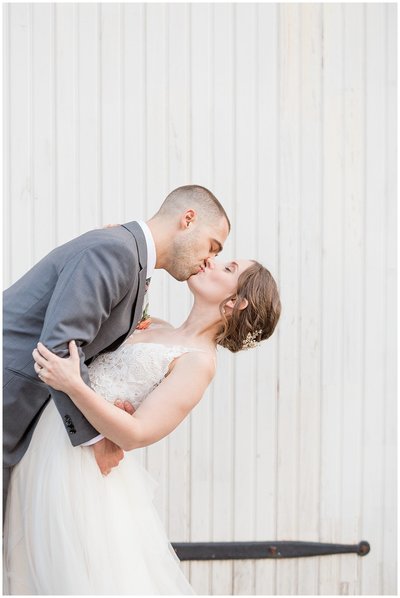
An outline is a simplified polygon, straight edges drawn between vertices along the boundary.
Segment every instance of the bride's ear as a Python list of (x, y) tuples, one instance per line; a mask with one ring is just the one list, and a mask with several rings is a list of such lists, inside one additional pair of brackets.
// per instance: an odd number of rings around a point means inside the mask
[(236, 299), (238, 298), (236, 298), (229, 300), (225, 305), (225, 309), (227, 313), (229, 313), (234, 309), (232, 308), (236, 307), (240, 310), (241, 310), (245, 309), (248, 305), (248, 300), (245, 298), (241, 299), (239, 304), (237, 305), (238, 300)]

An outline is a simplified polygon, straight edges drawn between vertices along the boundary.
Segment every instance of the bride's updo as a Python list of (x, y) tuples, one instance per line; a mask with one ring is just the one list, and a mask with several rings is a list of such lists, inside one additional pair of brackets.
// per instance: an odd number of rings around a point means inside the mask
[[(258, 262), (254, 261), (253, 265), (248, 268), (239, 276), (237, 292), (223, 301), (220, 306), (220, 310), (223, 323), (223, 328), (216, 338), (216, 343), (234, 352), (253, 347), (260, 341), (269, 338), (275, 329), (281, 313), (281, 304), (276, 283), (270, 272)], [(235, 300), (235, 306), (228, 318), (225, 312), (225, 306), (231, 300)], [(249, 303), (245, 309), (238, 309), (244, 298)]]

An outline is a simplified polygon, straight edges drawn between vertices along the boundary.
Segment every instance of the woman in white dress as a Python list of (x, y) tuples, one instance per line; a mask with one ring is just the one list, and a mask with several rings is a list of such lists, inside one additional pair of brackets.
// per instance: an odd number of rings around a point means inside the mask
[[(84, 415), (99, 432), (127, 451), (123, 460), (108, 476), (102, 477), (91, 449), (71, 446), (60, 417), (52, 401), (47, 406), (34, 432), (28, 451), (12, 472), (4, 531), (4, 578), (6, 594), (53, 595), (161, 595), (194, 594), (193, 590), (184, 576), (152, 502), (155, 483), (138, 462), (133, 449), (149, 445), (168, 435), (187, 415), (198, 402), (214, 376), (216, 364), (216, 345), (221, 345), (234, 352), (254, 346), (272, 334), (280, 315), (280, 300), (275, 282), (269, 271), (255, 261), (239, 260), (226, 263), (211, 263), (207, 269), (187, 281), (194, 298), (193, 308), (185, 322), (177, 329), (157, 319), (145, 330), (137, 330), (116, 351), (102, 354), (89, 365), (92, 390), (80, 378), (78, 353), (73, 340), (70, 344), (70, 358), (60, 359), (40, 344), (34, 352), (36, 372), (46, 384), (67, 393)], [(115, 399), (129, 401), (135, 409), (133, 415), (114, 406)]]

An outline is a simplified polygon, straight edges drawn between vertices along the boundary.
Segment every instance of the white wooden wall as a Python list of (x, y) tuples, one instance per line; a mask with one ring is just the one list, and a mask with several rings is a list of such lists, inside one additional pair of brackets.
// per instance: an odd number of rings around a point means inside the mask
[[(364, 559), (351, 555), (280, 561), (193, 563), (184, 566), (198, 594), (396, 594), (396, 344), (396, 92), (397, 8), (395, 4), (10, 4), (4, 6), (4, 137), (4, 283), (7, 287), (53, 247), (95, 226), (151, 216), (169, 191), (192, 181), (210, 187), (228, 210), (234, 225), (224, 255), (261, 259), (279, 280), (284, 312), (276, 335), (259, 349), (234, 356), (221, 349), (217, 379), (190, 418), (167, 439), (142, 453), (149, 470), (161, 482), (157, 505), (174, 541), (240, 540), (302, 540), (349, 543), (367, 539), (372, 552)], [(153, 313), (180, 324), (191, 303), (187, 288), (160, 272), (154, 277), (151, 293)]]

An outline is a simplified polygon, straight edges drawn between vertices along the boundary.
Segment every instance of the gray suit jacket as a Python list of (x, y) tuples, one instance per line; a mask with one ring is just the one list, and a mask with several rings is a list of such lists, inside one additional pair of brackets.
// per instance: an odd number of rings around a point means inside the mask
[(135, 221), (117, 227), (91, 231), (53, 250), (4, 293), (4, 351), (3, 464), (8, 470), (20, 460), (27, 449), (34, 429), (48, 401), (52, 397), (61, 416), (72, 444), (78, 446), (99, 434), (64, 393), (49, 388), (39, 380), (33, 366), (32, 352), (39, 341), (62, 357), (68, 355), (68, 342), (75, 338), (80, 353), (82, 377), (89, 386), (87, 363), (101, 351), (117, 348), (135, 328), (140, 317), (144, 297), (147, 266), (147, 248), (143, 231)]

